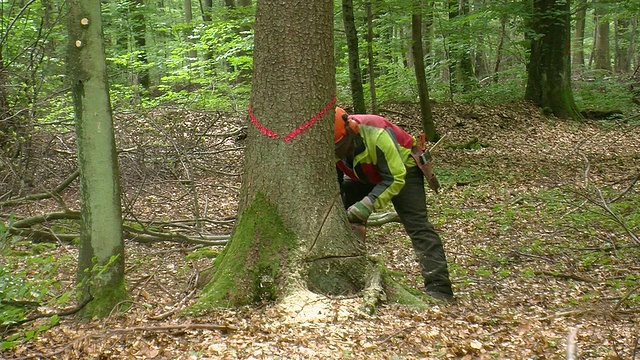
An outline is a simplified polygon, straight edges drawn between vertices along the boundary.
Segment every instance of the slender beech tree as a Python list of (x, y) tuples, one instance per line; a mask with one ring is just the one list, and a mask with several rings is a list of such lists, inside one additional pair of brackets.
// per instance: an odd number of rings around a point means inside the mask
[(113, 307), (126, 297), (124, 277), (124, 249), (118, 168), (111, 106), (109, 96), (103, 38), (100, 0), (70, 0), (68, 21), (69, 41), (67, 65), (74, 104), (78, 153), (81, 213), (82, 214), (80, 248), (78, 260), (77, 281), (79, 288), (79, 301), (84, 302), (93, 298), (83, 310), (84, 317), (103, 316), (109, 314)]
[(449, 0), (449, 19), (451, 30), (450, 29), (451, 36), (449, 37), (450, 55), (450, 59), (451, 63), (449, 67), (450, 75), (450, 90), (452, 94), (456, 93), (469, 91), (477, 85), (473, 68), (473, 63), (471, 59), (470, 28), (469, 21), (464, 19), (469, 13), (469, 6), (466, 0)]
[(584, 65), (584, 43), (586, 20), (587, 0), (578, 0), (575, 12), (575, 31), (573, 36), (572, 49), (572, 66), (573, 70), (580, 70)]
[(594, 44), (594, 68), (605, 70), (612, 70), (611, 61), (609, 36), (610, 34), (610, 22), (607, 16), (608, 14), (608, 0), (600, 0), (598, 1), (594, 0), (595, 16), (597, 24), (596, 29), (596, 38)]
[(374, 31), (373, 30), (373, 20), (374, 14), (372, 0), (365, 0), (365, 4), (367, 21), (367, 33), (366, 37), (367, 49), (367, 67), (368, 79), (371, 101), (371, 112), (376, 114), (378, 105), (377, 104), (377, 99), (375, 83), (375, 62), (373, 48)]
[(571, 87), (570, 44), (571, 37), (570, 16), (570, 1), (546, 0), (534, 0), (531, 22), (530, 47), (530, 59), (527, 66), (528, 78), (525, 94), (525, 99), (533, 102), (543, 108), (548, 108), (556, 117), (578, 119), (582, 117), (575, 104)]
[(137, 75), (137, 81), (143, 88), (148, 90), (150, 86), (150, 78), (148, 66), (147, 52), (146, 39), (145, 35), (146, 31), (145, 6), (144, 0), (135, 0), (134, 2), (129, 4), (130, 10), (133, 14), (133, 35), (138, 53), (137, 56), (138, 61), (142, 64), (142, 68)]
[(360, 65), (358, 39), (357, 32), (355, 24), (353, 6), (353, 0), (342, 0), (342, 6), (343, 20), (345, 31), (348, 50), (348, 64), (350, 81), (353, 107), (354, 107), (353, 112), (359, 114), (367, 113), (364, 99), (364, 95)]
[(413, 0), (412, 17), (412, 51), (414, 58), (414, 67), (417, 83), (420, 105), (423, 131), (427, 140), (432, 141), (437, 141), (437, 135), (433, 118), (429, 96), (429, 91), (425, 72), (424, 61), (424, 53), (422, 45), (422, 8), (423, 4), (422, 0)]
[(333, 40), (333, 4), (332, 0), (282, 1), (258, 0), (256, 6), (253, 79), (249, 111), (250, 119), (238, 213), (238, 222), (229, 243), (214, 263), (214, 274), (193, 310), (201, 310), (210, 306), (230, 306), (247, 304), (262, 300), (285, 300), (291, 295), (312, 294), (308, 291), (325, 294), (347, 294), (359, 292), (365, 285), (365, 273), (368, 267), (363, 243), (355, 237), (347, 222), (335, 178), (333, 147), (334, 104), (336, 91)]
[(626, 73), (630, 72), (631, 64), (631, 56), (632, 52), (630, 50), (631, 38), (630, 34), (631, 26), (631, 20), (626, 18), (615, 19), (614, 38), (614, 71), (618, 73)]

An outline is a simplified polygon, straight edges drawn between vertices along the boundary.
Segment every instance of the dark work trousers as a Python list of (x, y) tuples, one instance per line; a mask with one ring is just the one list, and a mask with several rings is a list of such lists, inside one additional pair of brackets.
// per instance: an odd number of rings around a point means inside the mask
[[(452, 295), (451, 283), (448, 270), (446, 258), (441, 240), (427, 217), (424, 178), (422, 172), (416, 167), (407, 168), (404, 188), (392, 200), (395, 209), (411, 241), (419, 263), (427, 292), (435, 292)], [(369, 194), (373, 186), (345, 178), (341, 185), (341, 192), (345, 209)]]

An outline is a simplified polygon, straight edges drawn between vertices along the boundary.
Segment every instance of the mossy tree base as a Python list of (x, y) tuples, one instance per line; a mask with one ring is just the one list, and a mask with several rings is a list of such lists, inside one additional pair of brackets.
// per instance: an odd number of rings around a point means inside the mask
[[(346, 295), (360, 292), (365, 284), (364, 280), (368, 269), (368, 262), (365, 255), (349, 249), (348, 242), (357, 240), (346, 228), (344, 238), (353, 237), (340, 244), (341, 236), (334, 236), (323, 241), (313, 242), (313, 246), (309, 246), (284, 224), (277, 211), (277, 207), (272, 204), (260, 193), (244, 211), (228, 244), (213, 264), (214, 273), (210, 281), (204, 288), (200, 299), (188, 312), (199, 313), (211, 307), (227, 307), (247, 305), (264, 301), (282, 300), (289, 294), (306, 288), (316, 293), (327, 295)], [(334, 228), (329, 227), (324, 231), (328, 234), (334, 233)], [(334, 253), (327, 253), (329, 248)], [(343, 253), (347, 255), (335, 255)]]
[(121, 303), (128, 298), (124, 278), (120, 281), (106, 285), (92, 287), (91, 294), (92, 298), (83, 309), (79, 311), (78, 316), (84, 319), (103, 318), (114, 312), (114, 309), (117, 311), (124, 309), (115, 309)]

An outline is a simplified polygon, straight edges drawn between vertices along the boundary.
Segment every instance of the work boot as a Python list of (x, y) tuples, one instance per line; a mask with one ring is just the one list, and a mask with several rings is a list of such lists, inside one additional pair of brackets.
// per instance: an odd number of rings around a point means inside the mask
[(426, 295), (436, 300), (441, 301), (446, 303), (450, 303), (454, 302), (454, 298), (453, 294), (446, 293), (435, 291), (431, 291), (427, 290), (428, 291), (425, 291)]

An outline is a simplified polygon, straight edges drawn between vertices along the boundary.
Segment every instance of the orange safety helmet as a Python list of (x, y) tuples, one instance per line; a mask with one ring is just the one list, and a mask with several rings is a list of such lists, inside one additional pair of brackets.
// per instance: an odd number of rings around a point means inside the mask
[(358, 134), (358, 123), (354, 121), (348, 119), (346, 111), (340, 107), (336, 107), (335, 112), (334, 137), (334, 143), (336, 148), (342, 145), (342, 141), (348, 133), (354, 134)]

